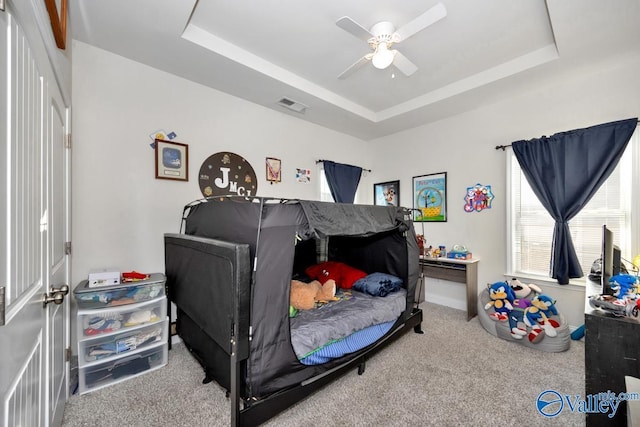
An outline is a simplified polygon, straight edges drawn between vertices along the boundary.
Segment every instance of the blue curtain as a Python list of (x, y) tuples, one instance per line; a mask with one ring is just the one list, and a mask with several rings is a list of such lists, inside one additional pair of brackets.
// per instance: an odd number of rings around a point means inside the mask
[(537, 197), (555, 221), (550, 270), (551, 277), (557, 280), (559, 284), (568, 284), (570, 278), (582, 277), (583, 273), (577, 257), (570, 233), (568, 223), (588, 202), (616, 167), (638, 123), (637, 118), (629, 119), (561, 133), (528, 141), (517, 141), (512, 143), (512, 148), (526, 178)]
[(353, 203), (362, 172), (362, 168), (350, 165), (337, 163), (330, 161), (323, 161), (325, 174), (332, 196), (335, 202), (342, 203)]

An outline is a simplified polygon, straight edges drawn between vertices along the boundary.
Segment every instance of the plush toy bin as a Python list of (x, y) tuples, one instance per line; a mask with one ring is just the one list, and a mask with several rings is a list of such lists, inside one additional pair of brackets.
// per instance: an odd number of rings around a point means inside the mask
[(82, 281), (74, 290), (74, 294), (79, 309), (99, 309), (143, 302), (163, 296), (165, 292), (165, 276), (161, 273), (152, 273), (148, 279), (132, 282), (128, 282), (110, 286), (98, 287), (89, 287), (89, 280)]
[(495, 336), (504, 340), (513, 342), (534, 349), (547, 352), (562, 352), (568, 350), (570, 346), (570, 333), (568, 325), (563, 315), (559, 314), (551, 317), (560, 323), (560, 327), (556, 329), (558, 335), (554, 337), (545, 336), (540, 342), (532, 343), (525, 337), (519, 340), (514, 339), (510, 333), (508, 321), (496, 321), (490, 318), (489, 311), (485, 310), (485, 305), (491, 300), (486, 290), (479, 293), (477, 306), (478, 310), (478, 316), (480, 323), (486, 331)]
[(166, 343), (168, 339), (168, 318), (165, 318), (157, 322), (130, 329), (124, 332), (119, 332), (101, 335), (94, 338), (84, 340), (79, 342), (78, 361), (80, 366), (84, 366), (92, 363), (118, 359), (126, 353), (134, 353), (144, 348), (150, 347), (160, 343)]
[(163, 295), (146, 302), (134, 305), (126, 305), (110, 308), (98, 310), (94, 309), (79, 309), (77, 319), (77, 336), (81, 339), (89, 338), (105, 334), (122, 333), (130, 329), (143, 325), (157, 322), (166, 318), (167, 314), (167, 301)]

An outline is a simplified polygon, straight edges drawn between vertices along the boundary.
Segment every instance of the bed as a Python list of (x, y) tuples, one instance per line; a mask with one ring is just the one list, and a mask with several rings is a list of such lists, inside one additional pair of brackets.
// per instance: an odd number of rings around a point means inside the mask
[[(169, 300), (175, 304), (177, 332), (205, 371), (205, 381), (216, 381), (228, 394), (231, 401), (231, 419), (233, 425), (258, 425), (353, 368), (364, 374), (366, 358), (410, 329), (419, 332), (423, 314), (415, 300), (418, 277), (418, 247), (410, 214), (406, 209), (389, 206), (370, 206), (281, 199), (224, 197), (197, 201), (186, 206), (183, 215), (182, 234), (165, 234), (165, 267)], [(367, 273), (367, 278), (394, 277), (400, 285), (383, 297), (372, 294), (367, 286), (339, 290), (335, 300), (290, 318), (289, 291), (292, 278), (301, 278), (308, 267), (328, 260), (343, 263)], [(320, 330), (322, 325), (328, 329), (328, 335), (317, 336), (308, 332)]]

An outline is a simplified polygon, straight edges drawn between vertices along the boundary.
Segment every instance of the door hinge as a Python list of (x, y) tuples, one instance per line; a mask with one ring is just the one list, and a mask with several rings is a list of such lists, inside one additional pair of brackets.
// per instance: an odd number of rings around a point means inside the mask
[(66, 135), (64, 145), (65, 148), (70, 149), (71, 147), (71, 134), (69, 133), (67, 134)]
[(5, 323), (5, 303), (6, 305), (5, 298), (5, 287), (0, 287), (0, 326), (4, 325)]
[(65, 255), (70, 255), (71, 253), (71, 242), (69, 241), (70, 242), (65, 242), (64, 247)]
[(71, 347), (67, 347), (65, 350), (65, 362), (70, 362), (72, 353), (71, 352)]

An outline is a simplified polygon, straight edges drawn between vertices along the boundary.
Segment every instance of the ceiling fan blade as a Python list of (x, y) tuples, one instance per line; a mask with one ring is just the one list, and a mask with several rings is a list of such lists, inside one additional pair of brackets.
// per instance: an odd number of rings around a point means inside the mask
[(356, 22), (350, 18), (345, 16), (337, 20), (336, 25), (341, 28), (355, 36), (367, 42), (373, 35), (366, 29)]
[(445, 6), (441, 3), (438, 4), (425, 12), (396, 31), (400, 38), (400, 40), (405, 40), (420, 31), (440, 20), (447, 16), (447, 12)]
[(339, 75), (338, 74), (338, 79), (345, 79), (355, 72), (356, 71), (361, 68), (370, 61), (372, 55), (370, 54), (369, 54), (364, 56), (350, 66)]
[(394, 54), (394, 58), (393, 65), (404, 74), (408, 77), (417, 71), (418, 67), (414, 64), (401, 53), (395, 49)]

